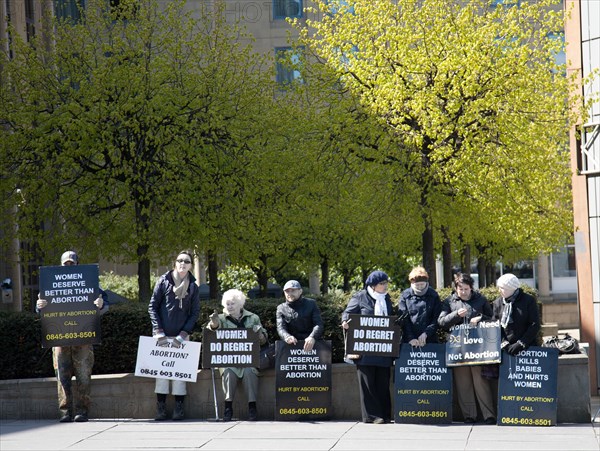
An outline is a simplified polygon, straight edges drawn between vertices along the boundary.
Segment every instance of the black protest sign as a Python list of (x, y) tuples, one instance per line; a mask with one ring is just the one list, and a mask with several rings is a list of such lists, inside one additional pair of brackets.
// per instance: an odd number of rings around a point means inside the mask
[(503, 352), (499, 375), (498, 398), (498, 425), (553, 426), (557, 423), (557, 384), (558, 362), (558, 350), (553, 348), (531, 347), (515, 356)]
[(311, 351), (304, 351), (304, 341), (299, 341), (297, 345), (289, 345), (279, 339), (276, 343), (276, 408), (275, 419), (289, 421), (311, 421), (328, 419), (331, 415), (332, 404), (331, 393), (332, 368), (331, 363), (331, 341), (317, 340)]
[(101, 342), (100, 322), (97, 308), (94, 304), (94, 300), (100, 296), (98, 264), (88, 265), (54, 266), (40, 267), (40, 297), (48, 302), (47, 306), (40, 310), (42, 331), (42, 347), (67, 346), (74, 346), (90, 344), (97, 344)]
[(392, 357), (397, 358), (400, 346), (401, 328), (395, 323), (397, 316), (381, 316), (350, 314), (348, 322), (349, 327), (346, 334), (346, 354), (372, 355)]
[(259, 354), (260, 350), (259, 339), (259, 333), (255, 332), (251, 329), (235, 328), (230, 329), (226, 328), (221, 328), (213, 331), (207, 328), (203, 329), (202, 348), (202, 368), (230, 367), (258, 367), (260, 359)]
[(413, 347), (408, 344), (403, 344), (400, 351), (400, 355), (395, 364), (395, 422), (409, 424), (448, 424), (452, 422), (452, 373), (444, 364), (444, 344), (428, 344), (423, 347)]
[(481, 365), (501, 362), (501, 354), (500, 350), (501, 340), (501, 331), (499, 321), (480, 321), (475, 325), (468, 323), (451, 327), (446, 344), (446, 365), (450, 367), (454, 366), (469, 365)]

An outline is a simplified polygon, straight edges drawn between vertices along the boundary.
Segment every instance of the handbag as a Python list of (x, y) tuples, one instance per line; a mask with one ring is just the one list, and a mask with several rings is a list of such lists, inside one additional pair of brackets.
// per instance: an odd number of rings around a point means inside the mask
[(563, 337), (553, 336), (545, 340), (542, 346), (545, 347), (555, 348), (559, 350), (559, 354), (576, 354), (581, 353), (578, 340), (571, 336), (566, 332)]
[(267, 343), (261, 347), (260, 352), (260, 357), (259, 370), (264, 370), (276, 367), (275, 366), (275, 343), (271, 344)]

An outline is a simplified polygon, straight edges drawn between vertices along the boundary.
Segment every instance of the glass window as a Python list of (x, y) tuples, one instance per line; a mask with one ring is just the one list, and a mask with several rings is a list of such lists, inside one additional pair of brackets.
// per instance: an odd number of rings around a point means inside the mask
[(574, 246), (567, 246), (559, 252), (551, 254), (552, 268), (552, 273), (553, 277), (576, 277), (575, 250)]
[(86, 0), (55, 0), (54, 2), (55, 10), (55, 16), (60, 19), (72, 19), (76, 21), (80, 20), (81, 16), (81, 9), (85, 8)]
[(27, 41), (30, 42), (35, 36), (35, 17), (34, 4), (33, 0), (25, 0), (25, 13), (26, 31)]
[(293, 49), (290, 47), (279, 47), (275, 48), (276, 68), (276, 82), (282, 84), (287, 84), (293, 82), (294, 80), (301, 79), (301, 75), (298, 69), (298, 65), (300, 58), (298, 54), (293, 53)]
[(288, 17), (299, 18), (303, 16), (302, 0), (273, 0), (273, 19), (284, 19)]

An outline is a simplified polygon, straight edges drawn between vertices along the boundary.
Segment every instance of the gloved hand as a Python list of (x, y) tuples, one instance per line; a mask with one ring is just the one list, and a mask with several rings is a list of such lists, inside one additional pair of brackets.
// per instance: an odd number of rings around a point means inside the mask
[(166, 336), (162, 330), (158, 330), (154, 333), (153, 337), (157, 342), (157, 346), (164, 347), (168, 346), (169, 342)]
[(176, 348), (180, 348), (183, 343), (187, 340), (188, 334), (188, 333), (182, 330), (173, 340), (172, 343), (172, 347)]
[(39, 309), (42, 309), (46, 307), (48, 303), (47, 302), (46, 300), (41, 298), (41, 294), (38, 293), (38, 299), (36, 303), (36, 307)]
[(516, 355), (521, 351), (525, 349), (524, 343), (519, 340), (518, 341), (512, 344), (508, 345), (507, 350), (507, 352), (511, 355)]
[(103, 300), (102, 296), (100, 296), (94, 301), (94, 305), (99, 309), (103, 309), (102, 308), (104, 304), (104, 300)]
[(425, 332), (421, 334), (418, 339), (419, 343), (419, 347), (420, 345), (422, 347), (426, 345), (427, 339), (427, 335)]
[(210, 321), (209, 325), (212, 330), (219, 328), (219, 321), (218, 314), (217, 310), (213, 310), (215, 311), (209, 316)]

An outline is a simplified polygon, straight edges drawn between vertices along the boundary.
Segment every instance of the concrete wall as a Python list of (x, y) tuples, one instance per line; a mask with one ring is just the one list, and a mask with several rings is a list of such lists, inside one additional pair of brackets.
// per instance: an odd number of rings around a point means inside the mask
[[(91, 418), (133, 419), (154, 418), (155, 412), (154, 379), (138, 377), (131, 374), (93, 375)], [(0, 381), (0, 412), (2, 419), (58, 419), (56, 387), (56, 378), (36, 379), (10, 380)], [(563, 356), (559, 358), (558, 401), (558, 423), (586, 423), (591, 421), (588, 368), (588, 360), (585, 354)], [(336, 420), (361, 420), (360, 406), (355, 366), (347, 364), (334, 364), (332, 372), (332, 418)], [(188, 395), (186, 401), (186, 418), (208, 420), (215, 419), (215, 414), (212, 379), (210, 370), (201, 370), (198, 375), (197, 382), (188, 384)], [(260, 378), (258, 410), (260, 420), (273, 420), (275, 405), (275, 370), (267, 370)], [(239, 388), (234, 405), (234, 418), (246, 419), (247, 403), (243, 389)], [(215, 372), (216, 391), (218, 402), (219, 416), (222, 416), (223, 402), (220, 376)], [(460, 422), (459, 410), (454, 406), (454, 420)], [(173, 400), (169, 395), (168, 399), (170, 411)]]

